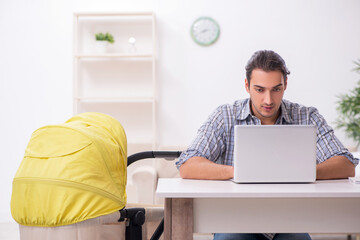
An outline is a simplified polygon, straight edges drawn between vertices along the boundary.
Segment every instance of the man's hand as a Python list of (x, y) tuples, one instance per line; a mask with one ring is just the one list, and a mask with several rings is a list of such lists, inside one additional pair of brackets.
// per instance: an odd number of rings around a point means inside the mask
[(224, 165), (215, 163), (205, 158), (201, 157), (192, 157), (185, 162), (180, 168), (180, 176), (185, 179), (193, 179), (216, 180), (225, 180), (233, 178), (234, 170), (233, 166)]
[(355, 176), (355, 167), (353, 163), (349, 161), (346, 157), (342, 156), (335, 156), (317, 165), (316, 169), (316, 173), (317, 179), (339, 179), (351, 177)]

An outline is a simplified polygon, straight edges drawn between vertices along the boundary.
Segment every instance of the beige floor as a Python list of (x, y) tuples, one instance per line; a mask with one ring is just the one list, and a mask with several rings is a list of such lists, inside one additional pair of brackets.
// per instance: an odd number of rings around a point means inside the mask
[[(19, 235), (18, 228), (17, 224), (13, 223), (0, 223), (0, 240), (20, 240)], [(339, 235), (335, 234), (331, 235), (326, 235), (320, 234), (322, 235), (311, 235), (313, 240), (348, 240), (347, 236), (345, 235)], [(197, 237), (200, 240), (204, 240), (209, 239), (209, 237), (205, 235), (201, 235)], [(357, 238), (354, 236), (352, 236), (352, 240), (354, 240)]]

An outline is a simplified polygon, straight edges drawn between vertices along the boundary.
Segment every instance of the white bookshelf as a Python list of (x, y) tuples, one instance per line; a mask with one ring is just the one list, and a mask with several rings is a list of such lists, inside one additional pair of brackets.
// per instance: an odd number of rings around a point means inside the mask
[[(74, 13), (74, 22), (74, 114), (85, 112), (100, 112), (108, 114), (118, 119), (125, 129), (128, 141), (128, 155), (141, 151), (156, 149), (156, 108), (155, 41), (155, 18), (152, 12), (140, 12), (138, 13)], [(115, 42), (109, 45), (106, 52), (99, 52), (96, 46), (95, 34), (100, 32), (113, 34)], [(136, 39), (135, 48), (128, 41), (131, 36)]]

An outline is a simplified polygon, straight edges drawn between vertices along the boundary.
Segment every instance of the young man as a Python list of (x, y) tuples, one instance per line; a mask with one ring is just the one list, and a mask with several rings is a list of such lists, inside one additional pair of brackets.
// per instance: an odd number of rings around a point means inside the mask
[[(234, 131), (234, 125), (272, 125), (276, 124), (283, 125), (289, 124), (298, 125), (315, 125), (317, 129), (317, 166), (316, 171), (317, 179), (332, 179), (347, 178), (355, 175), (355, 167), (358, 163), (358, 159), (355, 159), (336, 137), (333, 130), (319, 113), (316, 108), (304, 106), (284, 100), (283, 96), (287, 86), (287, 75), (290, 74), (283, 59), (273, 51), (264, 50), (255, 52), (248, 62), (246, 68), (245, 87), (251, 98), (236, 101), (233, 105), (223, 105), (217, 108), (200, 128), (197, 136), (188, 149), (182, 153), (177, 164), (182, 178), (223, 180), (233, 178), (234, 172), (233, 165)], [(214, 240), (229, 240), (272, 239), (276, 240), (285, 239), (311, 239), (308, 234), (215, 234)]]

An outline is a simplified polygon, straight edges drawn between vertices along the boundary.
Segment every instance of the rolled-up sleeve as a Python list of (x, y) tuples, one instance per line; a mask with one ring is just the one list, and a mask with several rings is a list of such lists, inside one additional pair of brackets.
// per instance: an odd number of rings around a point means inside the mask
[(310, 112), (310, 122), (317, 126), (317, 163), (323, 162), (332, 157), (337, 156), (344, 156), (350, 160), (355, 166), (359, 163), (359, 159), (355, 158), (343, 145), (337, 137), (335, 136), (333, 128), (331, 128), (321, 114), (313, 107)]

